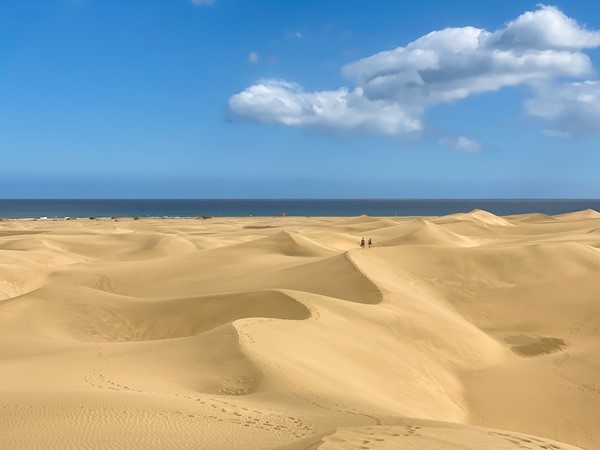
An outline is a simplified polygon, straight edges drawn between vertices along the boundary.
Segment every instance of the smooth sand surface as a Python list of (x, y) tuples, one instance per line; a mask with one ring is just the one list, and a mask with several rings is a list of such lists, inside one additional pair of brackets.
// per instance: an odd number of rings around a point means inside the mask
[[(539, 214), (498, 217), (482, 210), (442, 217), (402, 218), (250, 218), (34, 221), (0, 220), (0, 449), (38, 448), (43, 449), (302, 449), (600, 449), (600, 214), (591, 210), (551, 217)], [(373, 249), (358, 248), (360, 237), (373, 238)]]

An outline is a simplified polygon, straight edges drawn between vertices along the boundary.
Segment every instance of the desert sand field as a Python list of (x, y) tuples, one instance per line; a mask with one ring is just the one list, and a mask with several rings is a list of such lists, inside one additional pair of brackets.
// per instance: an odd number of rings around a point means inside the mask
[[(0, 221), (0, 449), (8, 449), (386, 449), (600, 449), (600, 214), (590, 210), (556, 216), (537, 214), (501, 217), (482, 211), (440, 217), (372, 218), (253, 218)], [(359, 248), (360, 238), (373, 238), (374, 248)]]

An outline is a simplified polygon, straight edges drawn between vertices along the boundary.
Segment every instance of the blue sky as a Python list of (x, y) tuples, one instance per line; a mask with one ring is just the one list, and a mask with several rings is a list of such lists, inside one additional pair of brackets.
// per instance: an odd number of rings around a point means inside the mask
[(189, 0), (4, 0), (0, 5), (0, 198), (425, 198), (600, 197), (600, 83), (596, 83), (600, 61), (600, 3), (593, 1), (562, 1), (543, 6), (523, 1), (426, 1), (418, 2), (330, 0), (286, 1), (215, 0), (207, 3)]

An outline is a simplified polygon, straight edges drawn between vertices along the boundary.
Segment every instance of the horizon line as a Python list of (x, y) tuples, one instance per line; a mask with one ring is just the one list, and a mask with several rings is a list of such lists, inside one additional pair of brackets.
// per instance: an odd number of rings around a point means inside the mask
[(0, 201), (600, 201), (600, 197), (494, 197), (462, 197), (446, 198), (442, 197), (412, 198), (375, 197), (339, 198), (292, 197), (286, 198), (271, 198), (267, 197), (245, 198), (228, 197), (224, 198), (178, 198), (126, 197), (120, 198), (98, 197), (80, 198), (72, 197), (40, 198), (29, 197), (25, 198), (0, 198)]

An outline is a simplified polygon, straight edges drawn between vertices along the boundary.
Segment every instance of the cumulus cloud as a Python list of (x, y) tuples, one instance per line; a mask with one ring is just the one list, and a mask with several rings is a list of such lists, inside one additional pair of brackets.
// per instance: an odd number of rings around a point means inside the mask
[(583, 76), (592, 72), (592, 65), (588, 56), (580, 52), (552, 50), (502, 50), (491, 45), (491, 33), (471, 27), (447, 29), (433, 32), (404, 47), (380, 53), (349, 64), (343, 68), (343, 73), (363, 87), (368, 98), (385, 98), (403, 103), (416, 101), (426, 106), (456, 101), (474, 94), (495, 91), (506, 86), (513, 86), (529, 82), (562, 76)]
[(587, 81), (583, 82), (574, 82), (555, 85), (538, 87), (536, 97), (526, 102), (526, 110), (531, 115), (546, 120), (551, 124), (552, 128), (544, 131), (546, 135), (555, 137), (576, 136), (587, 134), (600, 134), (600, 81)]
[(305, 92), (298, 84), (277, 80), (264, 80), (231, 97), (229, 107), (238, 116), (250, 118), (262, 123), (278, 123), (289, 126), (314, 128), (326, 131), (351, 132), (374, 132), (379, 134), (396, 135), (420, 130), (422, 126), (420, 121), (409, 116), (398, 104), (379, 100), (370, 100), (363, 95), (362, 89), (358, 88), (352, 91), (342, 87), (335, 91)]
[[(342, 72), (356, 87), (308, 93), (296, 84), (270, 80), (260, 82), (231, 97), (229, 108), (240, 117), (261, 122), (272, 123), (342, 132), (358, 132), (393, 135), (403, 135), (424, 130), (423, 119), (427, 109), (439, 104), (455, 102), (473, 95), (496, 91), (506, 87), (521, 85), (534, 87), (553, 85), (555, 80), (565, 77), (582, 79), (593, 73), (592, 61), (582, 50), (600, 46), (600, 32), (587, 29), (554, 7), (541, 5), (537, 10), (525, 13), (498, 30), (492, 32), (474, 27), (449, 28), (432, 32), (406, 45), (352, 62), (342, 68)], [(465, 138), (447, 145), (464, 150), (474, 151), (480, 144)], [(527, 104), (529, 113), (551, 120), (555, 118), (539, 113), (543, 107), (537, 98)], [(567, 101), (565, 94), (554, 100)]]
[(587, 48), (594, 48), (600, 45), (600, 32), (588, 30), (573, 19), (568, 17), (555, 7), (542, 5), (538, 11), (526, 12), (515, 20), (508, 23), (506, 27), (491, 36), (491, 41), (496, 47), (512, 49), (516, 48), (533, 49), (564, 49), (579, 50)]

